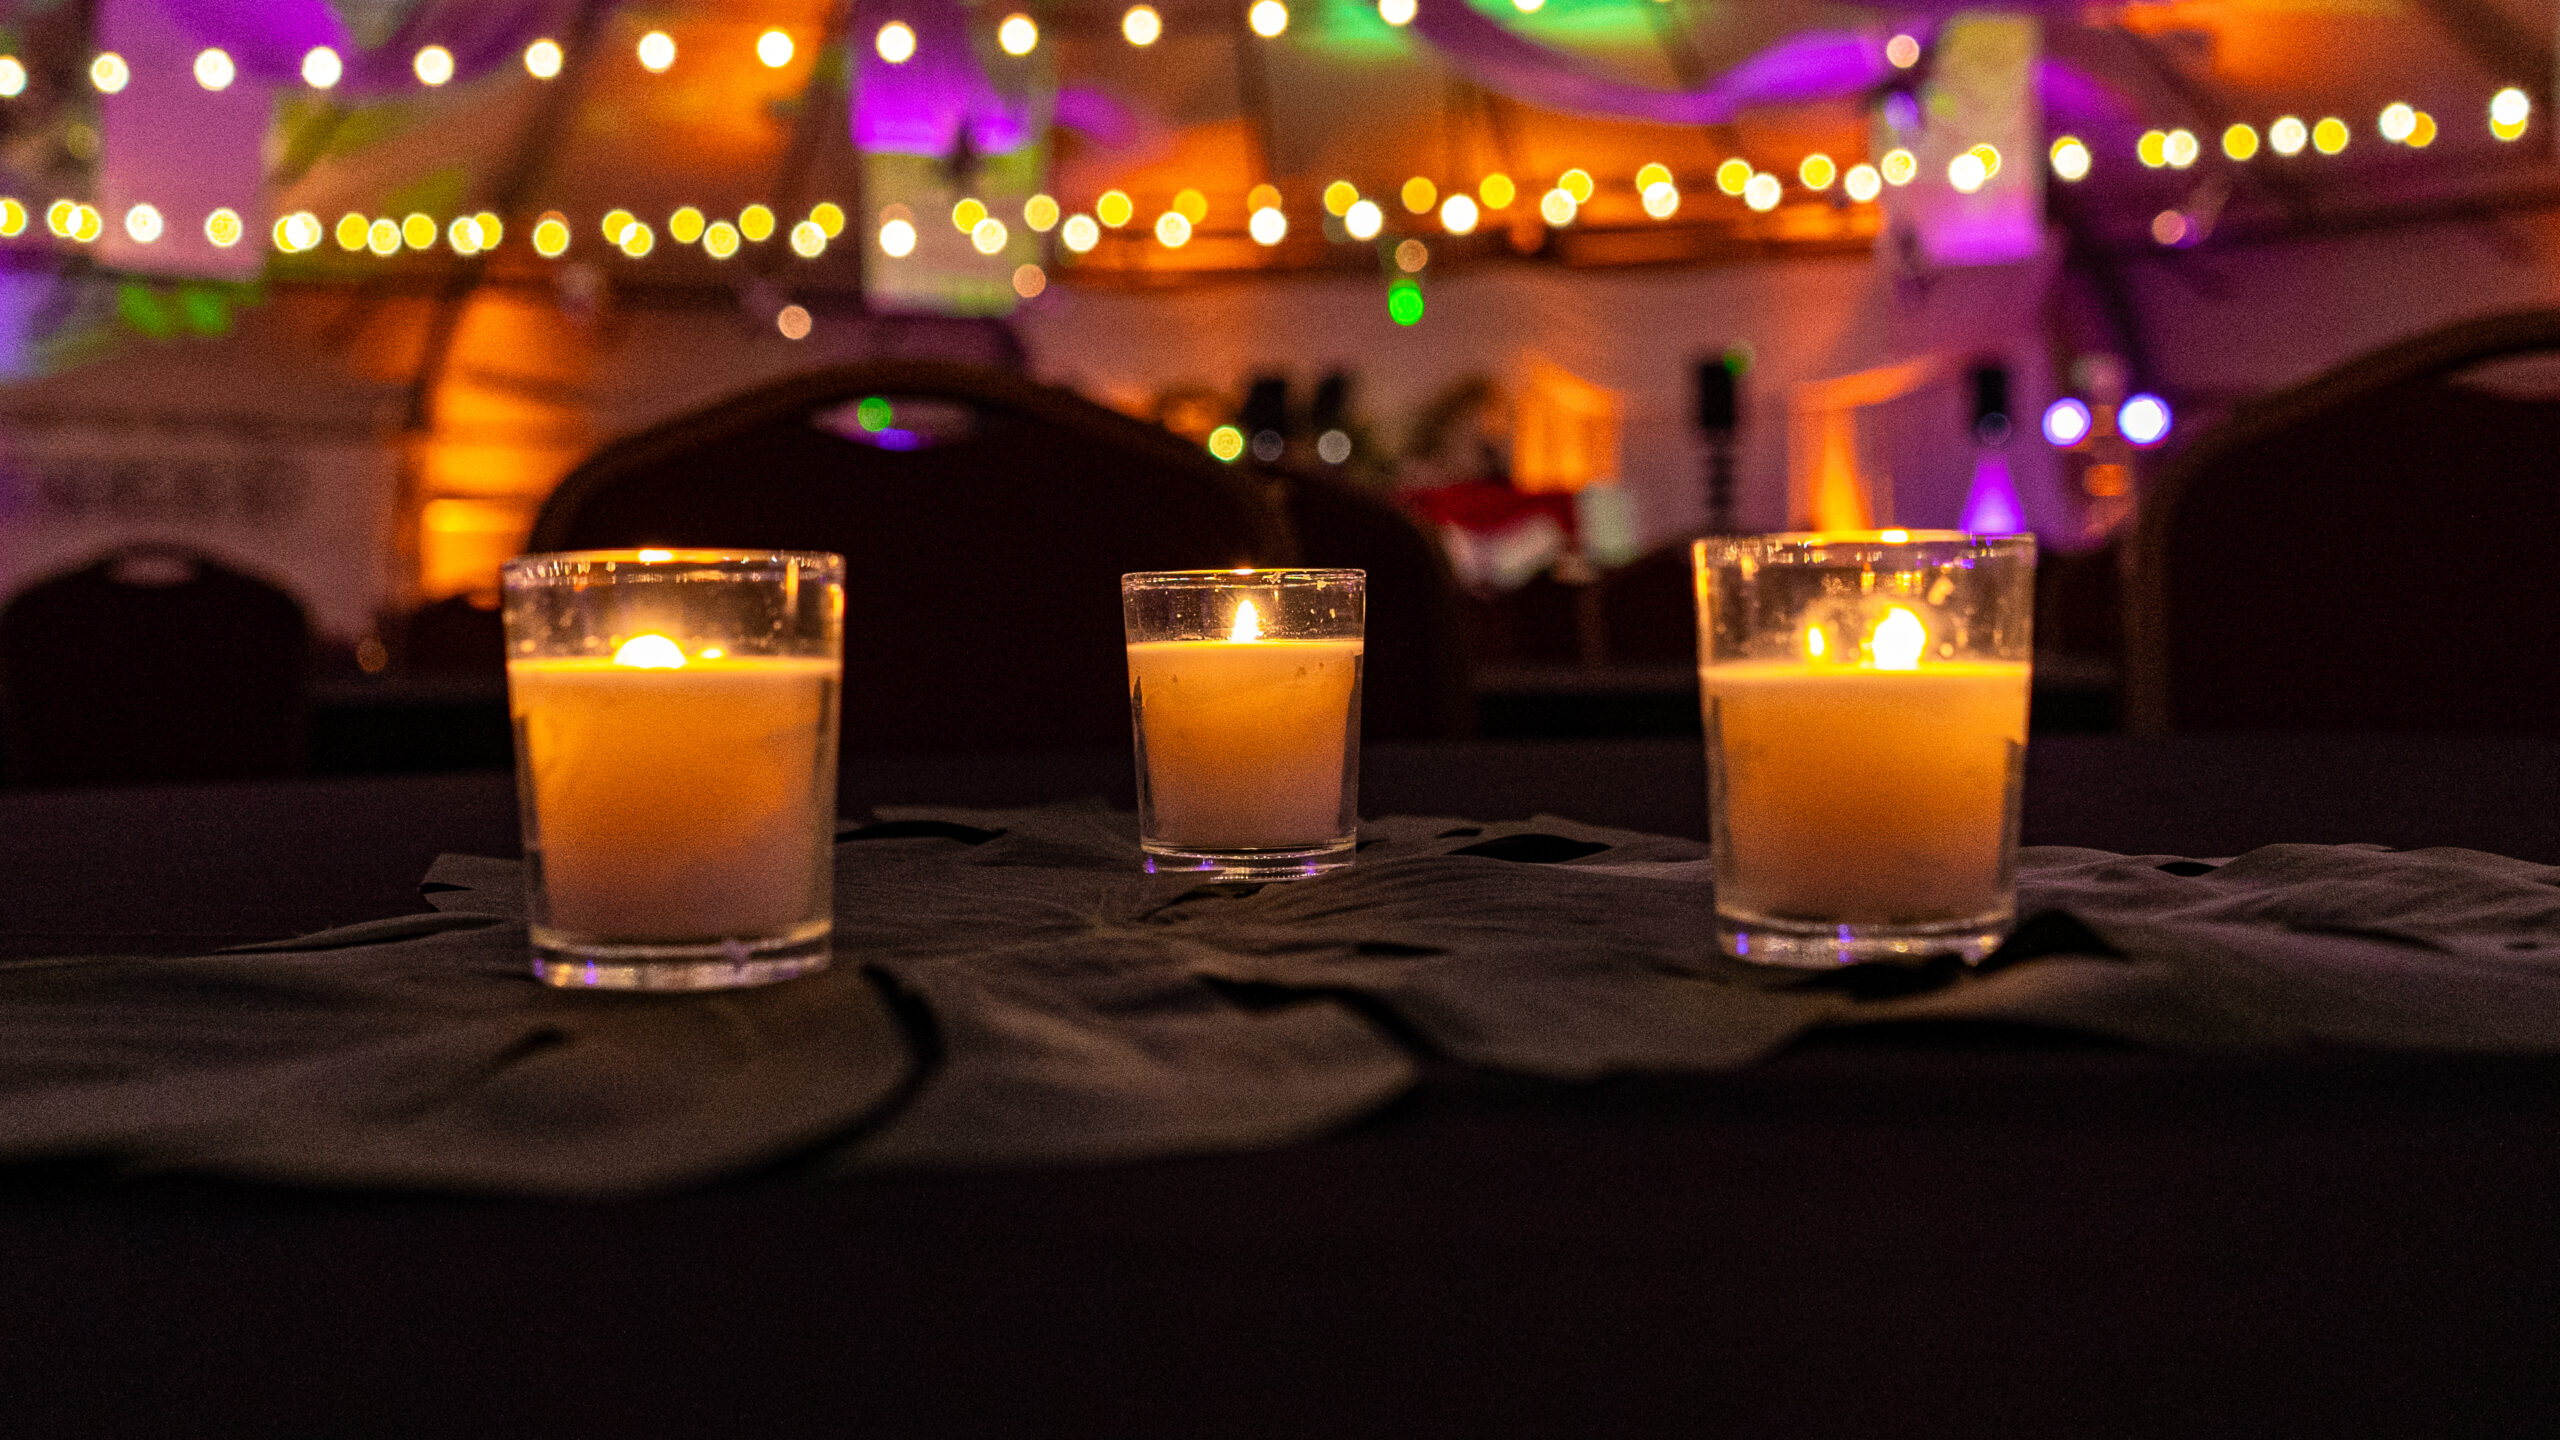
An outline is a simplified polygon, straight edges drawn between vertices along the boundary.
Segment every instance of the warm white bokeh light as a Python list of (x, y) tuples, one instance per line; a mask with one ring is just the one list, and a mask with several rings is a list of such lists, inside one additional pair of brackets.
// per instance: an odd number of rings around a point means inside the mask
[(316, 89), (330, 89), (337, 85), (344, 75), (344, 65), (340, 56), (330, 46), (313, 47), (304, 55), (300, 68), (300, 74), (306, 85)]
[(1039, 36), (1038, 25), (1026, 14), (1016, 13), (1006, 17), (998, 27), (998, 43), (1005, 53), (1016, 56), (1028, 55), (1037, 46)]
[(653, 73), (662, 73), (672, 67), (677, 57), (677, 47), (672, 37), (663, 31), (651, 31), (640, 38), (636, 48), (637, 57), (643, 68)]
[(1122, 33), (1129, 44), (1141, 47), (1152, 45), (1162, 35), (1162, 17), (1150, 6), (1142, 4), (1130, 7), (1124, 14), (1121, 27)]
[(199, 52), (193, 63), (193, 74), (198, 84), (206, 90), (217, 92), (225, 90), (237, 79), (237, 67), (227, 52), (217, 48), (208, 48)]
[(903, 22), (891, 21), (881, 26), (875, 37), (875, 51), (883, 60), (893, 65), (906, 63), (915, 53), (918, 38), (912, 28)]
[(451, 80), (455, 72), (455, 61), (450, 51), (440, 45), (429, 45), (418, 50), (413, 58), (413, 72), (422, 83), (431, 87), (443, 85)]
[(533, 41), (524, 52), (523, 62), (528, 73), (539, 79), (552, 79), (560, 74), (564, 61), (564, 52), (558, 42), (546, 38)]

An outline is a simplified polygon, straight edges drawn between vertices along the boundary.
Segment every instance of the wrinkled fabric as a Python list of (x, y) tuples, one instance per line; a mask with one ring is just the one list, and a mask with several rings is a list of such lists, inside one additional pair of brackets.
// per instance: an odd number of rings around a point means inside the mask
[(1086, 806), (1015, 811), (889, 809), (838, 837), (836, 966), (818, 976), (718, 995), (617, 995), (547, 990), (527, 977), (518, 863), (445, 856), (421, 886), (436, 910), (189, 960), (82, 958), (0, 964), (0, 1162), (88, 1162), (118, 1173), (209, 1173), (291, 1183), (570, 1195), (628, 1194), (703, 1183), (788, 1163), (822, 1171), (1076, 1164), (1287, 1145), (1337, 1129), (1387, 1105), (1440, 1063), (1570, 1082), (1631, 1071), (1714, 1071), (1745, 1066), (1818, 1029), (1953, 1022), (2022, 1025), (2174, 1050), (2340, 1047), (2527, 1053), (2560, 1050), (2560, 870), (2475, 852), (2279, 845), (2221, 862), (2047, 848), (2021, 852), (2019, 931), (1986, 962), (1782, 973), (1716, 955), (1708, 867), (1698, 843), (1547, 818), (1495, 825), (1414, 816), (1365, 824), (1356, 865), (1308, 882), (1236, 887), (1140, 870), (1133, 817)]

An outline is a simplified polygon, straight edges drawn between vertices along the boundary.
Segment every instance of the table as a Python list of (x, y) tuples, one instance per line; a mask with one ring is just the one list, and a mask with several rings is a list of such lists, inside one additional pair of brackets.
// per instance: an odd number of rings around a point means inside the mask
[[(207, 1184), (104, 1185), (76, 1168), (0, 1182), (0, 1415), (100, 1431), (718, 1433), (1604, 1434), (1796, 1431), (2518, 1433), (2559, 1413), (2560, 1061), (2342, 1054), (2193, 1058), (2021, 1035), (1934, 1031), (1824, 1040), (1745, 1073), (1554, 1086), (1452, 1073), (1350, 1134), (1280, 1152), (1083, 1170), (814, 1182), (779, 1173), (687, 1195), (606, 1205), (313, 1194)], [(419, 908), (414, 882), (437, 850), (513, 853), (513, 805), (506, 777), (476, 774), (174, 790), (0, 795), (0, 946), (16, 958), (110, 948), (169, 954)], [(2529, 739), (2042, 737), (2030, 755), (2027, 840), (2218, 856), (2277, 839), (2458, 844), (2560, 861), (2560, 744)], [(1539, 812), (1696, 835), (1704, 823), (1695, 745), (1632, 742), (1370, 749), (1363, 809), (1513, 818)], [(847, 802), (1019, 803), (1129, 791), (1126, 756), (870, 759), (847, 770)]]

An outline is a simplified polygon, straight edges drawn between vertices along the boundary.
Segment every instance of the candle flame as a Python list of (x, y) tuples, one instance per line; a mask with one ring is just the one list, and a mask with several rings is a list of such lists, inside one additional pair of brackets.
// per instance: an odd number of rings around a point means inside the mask
[(1926, 629), (1920, 620), (1907, 609), (1895, 606), (1875, 628), (1869, 646), (1876, 670), (1911, 671), (1917, 670), (1919, 658), (1927, 643)]
[(680, 669), (687, 663), (681, 648), (673, 641), (661, 635), (645, 634), (626, 641), (614, 654), (613, 663), (620, 666), (647, 669)]
[(1245, 600), (1240, 603), (1235, 615), (1229, 639), (1239, 643), (1258, 641), (1261, 637), (1262, 629), (1257, 609), (1251, 600)]
[(1888, 529), (1881, 532), (1881, 538), (1884, 542), (1899, 544), (1908, 542), (1910, 537), (1908, 531), (1899, 529)]
[(637, 559), (643, 562), (665, 562), (673, 559), (673, 552), (665, 549), (643, 549), (638, 552)]
[(1819, 626), (1809, 624), (1805, 631), (1805, 648), (1809, 658), (1818, 660), (1826, 655), (1827, 643), (1823, 632)]

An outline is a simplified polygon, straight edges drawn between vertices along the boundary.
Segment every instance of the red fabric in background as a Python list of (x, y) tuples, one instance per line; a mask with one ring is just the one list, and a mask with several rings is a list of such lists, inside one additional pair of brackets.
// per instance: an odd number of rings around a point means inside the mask
[(1574, 497), (1565, 493), (1524, 494), (1505, 484), (1489, 481), (1469, 481), (1456, 484), (1402, 491), (1397, 498), (1425, 524), (1453, 526), (1476, 534), (1498, 533), (1541, 514), (1556, 521), (1568, 538), (1578, 537)]

